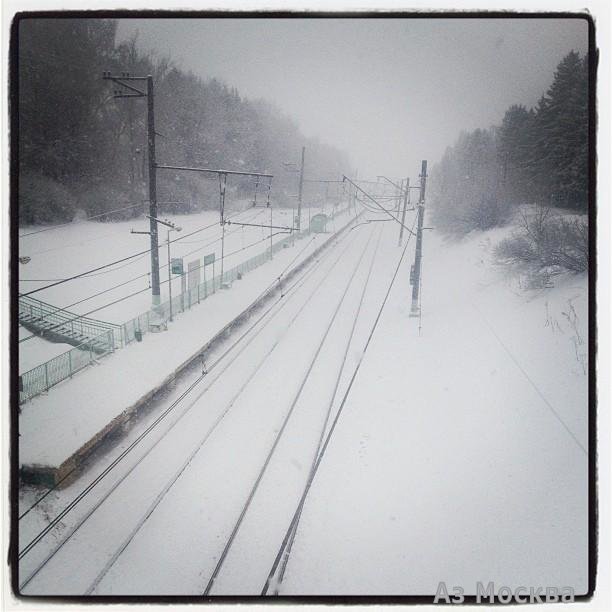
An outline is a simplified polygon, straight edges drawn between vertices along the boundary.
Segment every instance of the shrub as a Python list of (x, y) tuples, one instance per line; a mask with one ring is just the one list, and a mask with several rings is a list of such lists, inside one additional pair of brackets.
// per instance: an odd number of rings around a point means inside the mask
[(540, 207), (531, 213), (524, 209), (520, 211), (520, 227), (512, 236), (501, 241), (495, 248), (495, 254), (500, 262), (514, 265), (533, 273), (539, 272), (544, 268), (551, 270), (565, 270), (577, 273), (588, 271), (588, 222), (584, 216), (563, 216), (553, 213), (550, 208)]
[(486, 231), (495, 227), (503, 226), (508, 220), (510, 208), (495, 195), (487, 195), (483, 194), (478, 198), (467, 205), (462, 213), (456, 223), (456, 233), (462, 234), (466, 234), (474, 230)]

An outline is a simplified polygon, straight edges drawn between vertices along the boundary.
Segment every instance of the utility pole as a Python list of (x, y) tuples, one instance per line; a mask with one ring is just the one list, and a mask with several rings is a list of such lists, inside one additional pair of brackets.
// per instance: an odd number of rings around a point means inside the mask
[(133, 112), (133, 103), (130, 99), (127, 103), (128, 117), (129, 141), (130, 145), (129, 154), (129, 171), (130, 193), (130, 203), (134, 203), (136, 198), (135, 179), (135, 166), (134, 135)]
[[(159, 252), (157, 223), (153, 219), (157, 218), (156, 179), (155, 138), (153, 76), (132, 76), (127, 72), (123, 72), (119, 75), (113, 75), (106, 70), (101, 77), (105, 80), (110, 80), (123, 88), (114, 92), (114, 98), (147, 98), (147, 113), (149, 176), (149, 202), (151, 264), (152, 310), (159, 320), (153, 321), (153, 327), (159, 327), (161, 320), (159, 309), (161, 301), (160, 292)], [(128, 83), (136, 81), (146, 81), (147, 89), (144, 91)]]
[(420, 177), (420, 187), (417, 218), (417, 233), (416, 240), (415, 261), (413, 266), (412, 281), (412, 301), (410, 313), (410, 317), (416, 317), (420, 316), (419, 298), (421, 268), (422, 250), (422, 239), (425, 195), (427, 171), (427, 160), (422, 160), (422, 167)]
[(147, 103), (148, 149), (149, 171), (149, 200), (150, 205), (149, 209), (151, 238), (151, 260), (152, 304), (152, 308), (157, 313), (161, 302), (160, 289), (159, 251), (158, 244), (158, 228), (155, 220), (158, 214), (156, 192), (156, 167), (155, 144), (154, 101), (153, 76), (147, 75)]
[(302, 147), (301, 159), (300, 174), (298, 196), (297, 224), (297, 232), (301, 231), (301, 211), (303, 191), (304, 173), (305, 147)]
[[(402, 243), (405, 220), (407, 206), (409, 202), (410, 196), (410, 179), (408, 178), (406, 179), (404, 195), (403, 209), (401, 221), (399, 237), (398, 246), (401, 247)], [(398, 205), (399, 207), (399, 200)]]

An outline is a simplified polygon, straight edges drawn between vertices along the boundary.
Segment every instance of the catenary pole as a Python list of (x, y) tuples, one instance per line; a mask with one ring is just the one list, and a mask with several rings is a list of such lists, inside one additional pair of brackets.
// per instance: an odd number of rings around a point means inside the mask
[(170, 239), (171, 228), (167, 232), (167, 249), (168, 271), (168, 277), (169, 299), (169, 319), (172, 323), (173, 319), (172, 291), (171, 264)]
[[(157, 327), (161, 324), (160, 302), (161, 304), (158, 235), (157, 223), (152, 219), (157, 219), (156, 174), (154, 104), (154, 88), (152, 76), (134, 76), (124, 72), (119, 75), (113, 75), (107, 71), (103, 71), (103, 80), (111, 80), (122, 88), (114, 92), (113, 98), (147, 98), (147, 136), (149, 173), (148, 171), (149, 191), (150, 240), (151, 250), (151, 272), (152, 310), (159, 320), (154, 320), (153, 327)], [(146, 80), (146, 92), (128, 82), (142, 82)]]
[(149, 171), (149, 207), (150, 223), (151, 263), (152, 305), (152, 309), (159, 314), (159, 307), (161, 303), (160, 288), (159, 251), (158, 246), (158, 229), (157, 224), (154, 220), (158, 214), (157, 205), (156, 182), (155, 128), (154, 113), (154, 93), (153, 78), (150, 74), (147, 78), (147, 103), (148, 149)]
[(417, 230), (415, 256), (412, 279), (412, 301), (410, 313), (411, 318), (420, 316), (419, 297), (422, 250), (422, 239), (425, 195), (427, 171), (427, 160), (422, 160), (422, 167), (420, 177), (420, 187), (417, 217)]

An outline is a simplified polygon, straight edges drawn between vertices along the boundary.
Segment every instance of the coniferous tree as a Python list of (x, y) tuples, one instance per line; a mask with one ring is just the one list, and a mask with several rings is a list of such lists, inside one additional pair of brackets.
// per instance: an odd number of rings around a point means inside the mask
[(531, 163), (532, 176), (540, 198), (554, 205), (563, 207), (585, 209), (587, 201), (588, 158), (587, 151), (588, 129), (588, 101), (587, 64), (585, 59), (581, 59), (578, 53), (571, 51), (559, 64), (552, 85), (538, 103), (535, 116), (535, 138)]
[(477, 130), (469, 134), (463, 133), (453, 147), (447, 149), (441, 161), (432, 170), (431, 191), (437, 227), (456, 233), (464, 233), (476, 228), (483, 229), (508, 218), (512, 207), (523, 204), (537, 204), (585, 211), (588, 200), (588, 60), (572, 50), (560, 63), (555, 73), (553, 83), (534, 109), (527, 110), (523, 105), (513, 105), (507, 110), (499, 128), (490, 130)]
[[(19, 36), (19, 142), (20, 186), (19, 217), (21, 223), (48, 223), (70, 220), (79, 208), (89, 216), (147, 201), (147, 132), (145, 99), (113, 99), (113, 85), (101, 78), (103, 70), (153, 76), (155, 91), (156, 150), (159, 163), (257, 171), (274, 174), (274, 194), (277, 204), (292, 206), (297, 188), (297, 176), (286, 172), (284, 162), (298, 161), (302, 145), (308, 147), (307, 172), (349, 172), (347, 155), (303, 136), (295, 123), (267, 102), (246, 100), (239, 92), (216, 79), (204, 80), (173, 65), (170, 58), (155, 58), (139, 52), (136, 38), (115, 44), (116, 21), (101, 19), (32, 19), (21, 20)], [(181, 172), (158, 172), (158, 198), (166, 212), (182, 212), (217, 207), (220, 189), (215, 178)], [(254, 179), (234, 177), (228, 183), (229, 199), (251, 199), (255, 188)], [(140, 206), (103, 219), (121, 218), (142, 212)]]

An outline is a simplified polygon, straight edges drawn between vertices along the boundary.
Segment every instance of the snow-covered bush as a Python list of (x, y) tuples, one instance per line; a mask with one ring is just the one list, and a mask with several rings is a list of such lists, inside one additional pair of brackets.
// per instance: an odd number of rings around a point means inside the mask
[(538, 207), (534, 210), (521, 209), (519, 227), (511, 236), (501, 241), (495, 248), (495, 255), (500, 262), (517, 266), (534, 274), (546, 268), (548, 273), (565, 270), (577, 273), (585, 272), (588, 268), (588, 223), (585, 216), (560, 214), (547, 207)]

